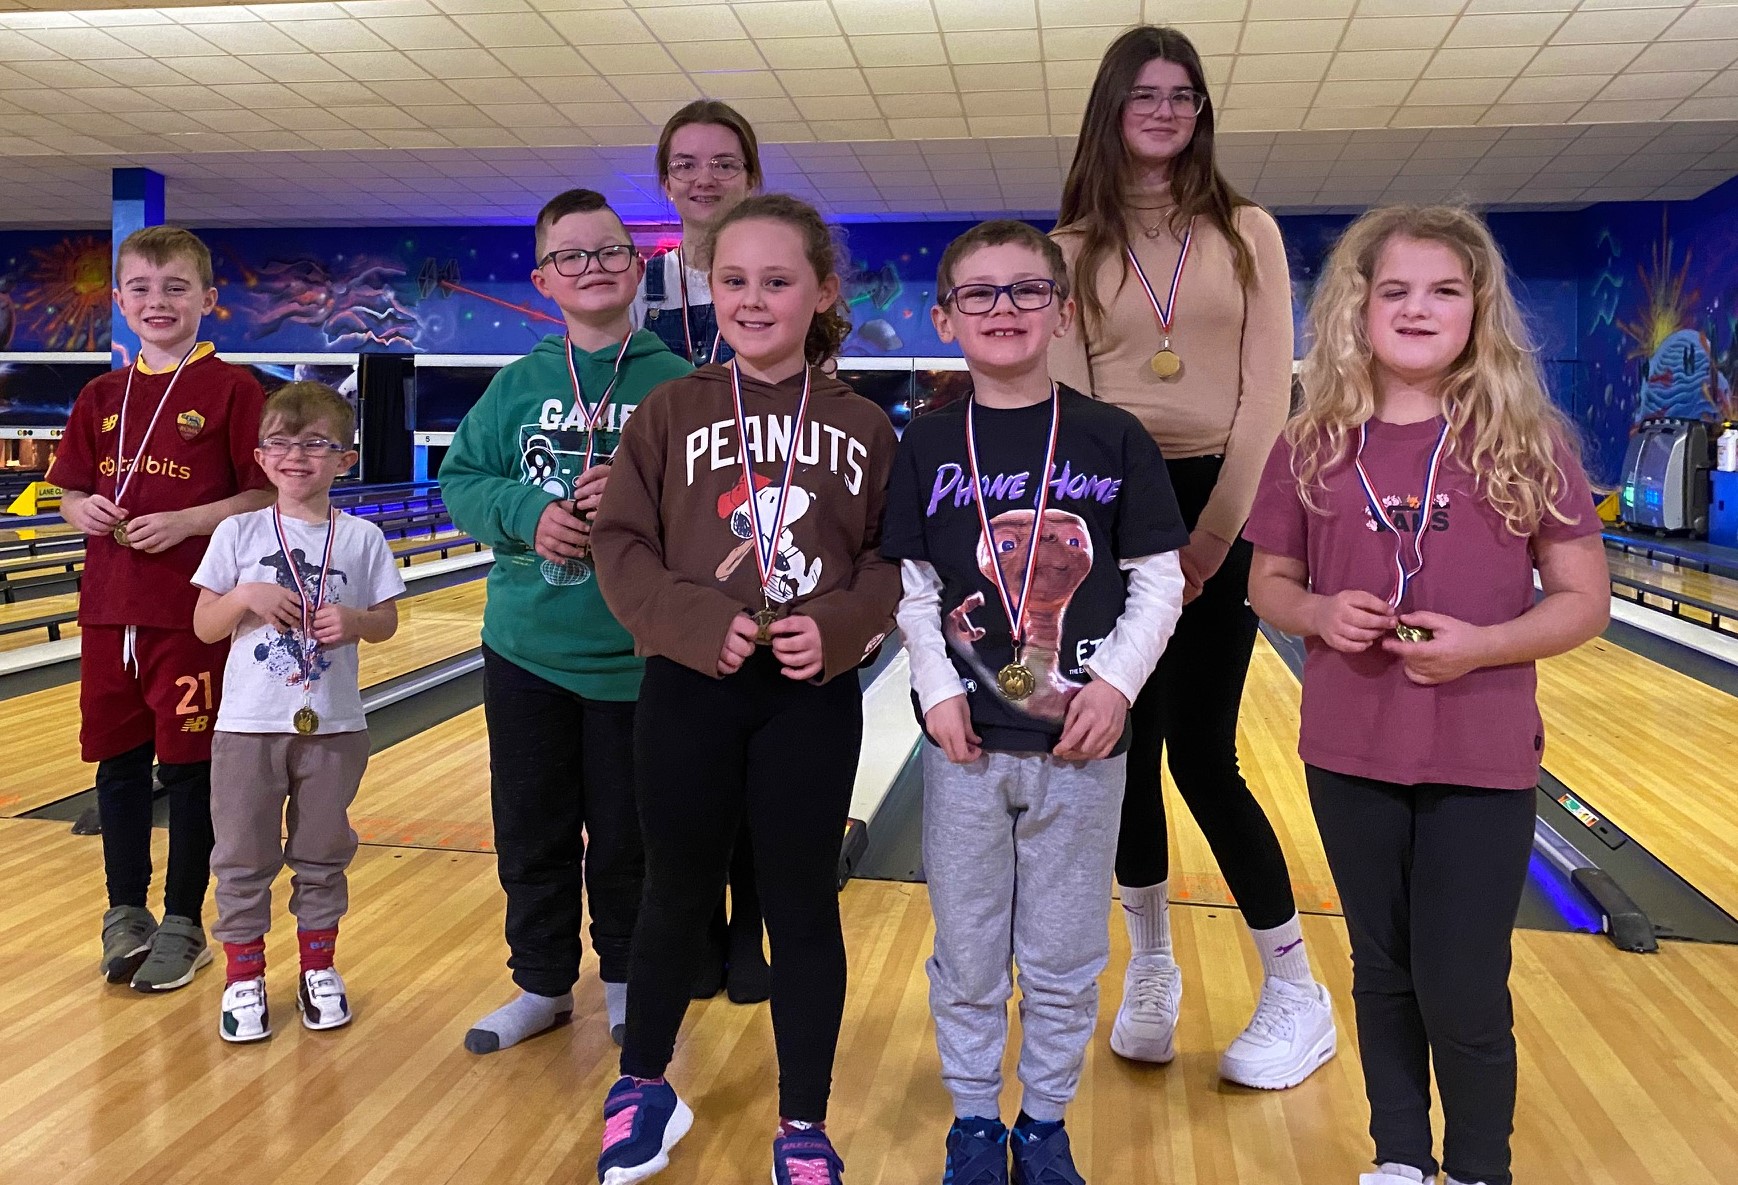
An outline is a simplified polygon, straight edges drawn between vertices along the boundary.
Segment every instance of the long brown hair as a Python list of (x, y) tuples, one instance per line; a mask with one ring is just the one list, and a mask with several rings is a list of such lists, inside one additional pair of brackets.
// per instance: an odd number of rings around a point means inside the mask
[(1577, 442), (1574, 427), (1548, 396), (1535, 347), (1513, 295), (1501, 251), (1480, 217), (1460, 207), (1399, 205), (1371, 210), (1351, 224), (1334, 247), (1311, 302), (1309, 316), (1315, 343), (1300, 367), (1304, 401), (1284, 431), (1293, 453), (1293, 471), (1306, 507), (1322, 514), (1323, 475), (1351, 455), (1358, 426), (1374, 417), (1377, 397), (1366, 312), (1382, 251), (1397, 238), (1445, 245), (1463, 261), (1471, 285), (1474, 313), (1468, 345), (1440, 381), (1440, 396), (1450, 428), (1448, 453), (1473, 473), (1487, 502), (1503, 517), (1510, 533), (1530, 537), (1547, 517), (1566, 524), (1575, 521), (1556, 506), (1567, 486), (1560, 455), (1574, 456)]
[[(1090, 92), (1075, 153), (1063, 190), (1057, 226), (1078, 229), (1082, 240), (1075, 267), (1076, 289), (1088, 327), (1103, 322), (1106, 302), (1092, 281), (1105, 260), (1113, 254), (1121, 258), (1128, 243), (1125, 219), (1126, 193), (1133, 181), (1133, 164), (1122, 131), (1123, 107), (1140, 71), (1150, 60), (1163, 59), (1184, 67), (1192, 88), (1209, 95), (1200, 56), (1186, 35), (1174, 28), (1143, 25), (1125, 31), (1105, 52)], [(1231, 244), (1237, 278), (1246, 290), (1254, 281), (1253, 253), (1234, 223), (1236, 208), (1252, 204), (1221, 175), (1214, 158), (1215, 109), (1210, 97), (1196, 119), (1193, 137), (1171, 163), (1170, 190), (1176, 205), (1168, 220), (1179, 233), (1196, 215), (1207, 218)], [(1128, 281), (1126, 258), (1119, 285)]]
[[(833, 233), (813, 206), (793, 196), (775, 193), (755, 195), (746, 198), (723, 217), (713, 233), (712, 240), (716, 244), (727, 227), (743, 221), (762, 220), (781, 223), (797, 230), (802, 237), (805, 255), (820, 281), (842, 275), (840, 262), (844, 255)], [(816, 313), (812, 319), (805, 338), (805, 356), (810, 365), (822, 365), (836, 356), (853, 328), (842, 295), (833, 307)]]

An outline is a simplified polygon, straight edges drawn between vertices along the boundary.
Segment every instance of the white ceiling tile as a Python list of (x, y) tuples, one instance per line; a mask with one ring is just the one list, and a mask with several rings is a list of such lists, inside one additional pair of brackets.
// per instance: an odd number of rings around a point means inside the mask
[(1351, 16), (1354, 9), (1358, 7), (1357, 0), (1250, 0), (1247, 16), (1249, 20), (1287, 19), (1294, 18), (1343, 18)]
[(782, 71), (779, 76), (787, 93), (793, 96), (845, 96), (868, 95), (869, 89), (861, 71), (856, 69), (801, 69)]
[(1614, 102), (1589, 102), (1571, 118), (1574, 122), (1591, 123), (1615, 123), (1624, 122), (1641, 123), (1663, 119), (1678, 103), (1672, 100), (1627, 100)]
[(592, 46), (580, 44), (576, 47), (593, 68), (603, 73), (648, 73), (662, 71), (675, 71), (677, 67), (674, 58), (662, 47), (657, 44)]
[(749, 35), (727, 4), (699, 4), (690, 6), (640, 9), (639, 16), (656, 38), (665, 41), (692, 41), (740, 39)]
[(809, 121), (818, 138), (826, 139), (849, 140), (887, 138), (889, 134), (885, 121), (878, 119), (855, 119), (857, 120)]
[(1406, 97), (1407, 105), (1478, 105), (1482, 108), (1500, 99), (1509, 84), (1505, 79), (1492, 78), (1488, 79), (1442, 79), (1420, 80)]
[(565, 37), (540, 16), (531, 12), (499, 15), (459, 15), (452, 18), (453, 22), (479, 44), (490, 48), (510, 47), (558, 46), (564, 43)]
[(758, 44), (763, 57), (774, 70), (797, 70), (854, 67), (857, 63), (847, 39), (841, 36), (762, 39)]
[(577, 51), (566, 45), (498, 47), (491, 50), (491, 55), (512, 74), (522, 77), (588, 76), (594, 73)]
[(126, 41), (96, 29), (41, 29), (28, 36), (0, 30), (0, 61), (41, 59), (62, 56), (78, 59), (95, 59), (135, 57), (139, 52)]
[(1276, 108), (1299, 108), (1309, 105), (1318, 89), (1315, 83), (1234, 83), (1227, 91), (1223, 104), (1224, 111), (1237, 110), (1246, 111)]
[(1450, 29), (1453, 18), (1424, 16), (1400, 18), (1359, 16), (1350, 22), (1344, 39), (1339, 48), (1347, 50), (1385, 50), (1430, 49), (1438, 47)]
[[(1671, 111), (1671, 118), (1693, 120), (1738, 120), (1738, 96), (1700, 97), (1690, 99), (1680, 104)], [(1732, 170), (1728, 170), (1727, 176), (1732, 175)]]
[(1577, 45), (1550, 45), (1539, 49), (1523, 71), (1526, 75), (1559, 75), (1601, 73), (1615, 74), (1643, 48), (1640, 44), (1625, 44)]
[(1089, 88), (1097, 73), (1098, 63), (1090, 61), (1052, 61), (1044, 63), (1044, 76), (1051, 91)]
[(1366, 17), (1401, 17), (1405, 18), (1423, 16), (1458, 16), (1465, 6), (1465, 0), (1361, 0), (1357, 8), (1358, 15)]
[(428, 73), (403, 54), (389, 51), (330, 54), (324, 58), (352, 78), (363, 81), (397, 81), (425, 79)]
[(1592, 100), (1609, 82), (1608, 76), (1602, 75), (1570, 75), (1519, 78), (1509, 86), (1500, 99), (1504, 104), (1531, 103), (1551, 103)]
[(862, 115), (865, 111), (865, 103), (861, 96), (809, 96), (794, 100), (803, 118), (807, 121), (852, 119)]
[(872, 91), (877, 94), (908, 93), (953, 93), (952, 76), (946, 66), (906, 66), (896, 67), (866, 68), (863, 72)]
[(1333, 55), (1326, 77), (1336, 80), (1415, 79), (1431, 60), (1430, 50), (1392, 50), (1388, 51), (1344, 51)]
[[(443, 82), (431, 79), (420, 80), (378, 81), (367, 84), (372, 91), (382, 99), (395, 105), (420, 107), (457, 104), (466, 102), (461, 96)], [(264, 99), (249, 106), (269, 105)]]
[(1445, 42), (1450, 47), (1538, 46), (1543, 43), (1564, 24), (1564, 14), (1553, 12), (1526, 12), (1495, 15), (1472, 15), (1460, 18)]
[(1044, 58), (1056, 60), (1099, 60), (1109, 45), (1123, 31), (1115, 26), (1082, 25), (1077, 27), (1047, 28), (1042, 32), (1041, 38)]
[(1239, 48), (1242, 53), (1286, 53), (1334, 50), (1338, 47), (1347, 22), (1343, 20), (1267, 20), (1247, 22)]
[(1613, 79), (1597, 97), (1601, 100), (1652, 99), (1685, 99), (1692, 95), (1715, 76), (1714, 71), (1683, 71), (1675, 73), (1622, 74)]
[(1034, 0), (932, 0), (940, 28), (950, 31), (967, 30), (1032, 29), (1036, 21), (1036, 6)]
[(1722, 4), (1699, 5), (1686, 11), (1660, 36), (1662, 40), (1702, 40), (1728, 38), (1732, 37), (1734, 26), (1738, 21), (1738, 5)]
[[(1242, 39), (1243, 27), (1241, 23), (1227, 22), (1202, 23), (1189, 25), (1188, 34), (1198, 53), (1204, 58), (1235, 54)], [(1308, 47), (1292, 47), (1300, 50)]]
[[(128, 86), (174, 84), (188, 80), (170, 67), (156, 60), (140, 59), (105, 59), (100, 71), (112, 84)], [(5, 68), (0, 68), (0, 88), (6, 87)]]
[(845, 32), (851, 34), (906, 33), (940, 31), (930, 0), (874, 0), (874, 3), (844, 2), (835, 4), (834, 12)]
[(830, 5), (824, 0), (779, 0), (771, 3), (743, 4), (735, 10), (736, 17), (746, 28), (748, 35), (759, 38), (777, 38), (837, 35), (842, 31)]
[(1423, 74), (1425, 78), (1469, 78), (1486, 77), (1513, 78), (1534, 56), (1537, 51), (1531, 47), (1500, 47), (1492, 48), (1444, 49), (1438, 51)]
[(1038, 0), (1039, 23), (1047, 30), (1075, 25), (1102, 25), (1124, 27), (1139, 23), (1142, 18), (1139, 0)]
[(1397, 106), (1404, 100), (1412, 85), (1408, 82), (1396, 80), (1373, 81), (1336, 81), (1323, 83), (1314, 98), (1314, 105), (1324, 107), (1368, 107)]
[(1657, 9), (1630, 9), (1626, 10), (1581, 11), (1571, 15), (1552, 39), (1553, 44), (1574, 43), (1612, 43), (1645, 41), (1656, 37), (1672, 24), (1676, 13)]
[(908, 93), (904, 94), (882, 94), (877, 97), (877, 106), (883, 116), (892, 119), (909, 119), (927, 116), (959, 116), (965, 114), (957, 96)]
[[(1467, 105), (1428, 105), (1408, 106), (1400, 109), (1392, 120), (1392, 126), (1397, 127), (1439, 128), (1451, 126), (1464, 126), (1476, 124), (1489, 107), (1488, 103)], [(1460, 171), (1458, 164), (1455, 173)]]
[(310, 101), (299, 95), (290, 86), (274, 83), (213, 86), (214, 90), (225, 98), (247, 109), (291, 107), (310, 105)]
[(944, 37), (948, 60), (956, 64), (1017, 63), (1037, 63), (1043, 55), (1040, 50), (1038, 33), (1034, 30), (1010, 30), (982, 32), (948, 32)]
[(286, 24), (283, 30), (261, 20), (226, 24), (205, 25), (200, 28), (200, 35), (232, 54), (303, 52), (304, 45), (284, 31), (294, 26)]
[(860, 35), (850, 37), (849, 42), (857, 62), (864, 66), (937, 65), (945, 64), (948, 60), (945, 44), (938, 33), (919, 34)]
[(696, 71), (733, 69), (750, 70), (765, 70), (767, 65), (752, 40), (738, 40), (701, 42), (676, 42), (669, 46), (669, 52), (683, 69)]
[(1317, 82), (1323, 79), (1336, 55), (1326, 53), (1253, 55), (1237, 58), (1231, 78), (1236, 82)]
[(172, 58), (159, 59), (179, 74), (202, 85), (261, 83), (271, 80), (269, 75), (257, 68), (256, 59), (239, 57)]
[[(251, 55), (242, 60), (271, 80), (285, 83), (296, 82), (340, 81), (348, 76), (335, 65), (312, 53), (288, 54)], [(190, 62), (189, 69), (194, 69)]]
[[(317, 53), (363, 51), (387, 51), (392, 47), (370, 30), (366, 22), (352, 19), (292, 22), (284, 25), (283, 30), (303, 47)], [(281, 47), (272, 46), (273, 51)]]
[(37, 86), (54, 87), (93, 86), (112, 85), (112, 81), (107, 75), (79, 62), (63, 59), (13, 63), (10, 73), (25, 81), (18, 84), (27, 87)]
[(725, 100), (757, 98), (783, 97), (786, 93), (778, 75), (773, 71), (748, 71), (694, 72), (690, 75), (703, 96)]
[(556, 103), (557, 109), (570, 120), (580, 126), (630, 126), (643, 124), (647, 121), (631, 104), (619, 102)]
[(477, 43), (457, 25), (445, 17), (378, 18), (369, 22), (370, 28), (394, 48), (404, 51), (450, 49), (469, 49)]

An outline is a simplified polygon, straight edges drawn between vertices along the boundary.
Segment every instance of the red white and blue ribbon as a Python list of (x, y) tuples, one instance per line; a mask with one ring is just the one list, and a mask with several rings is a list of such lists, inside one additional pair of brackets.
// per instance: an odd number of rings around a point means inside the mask
[(329, 508), (326, 538), (315, 593), (311, 604), (303, 584), (300, 570), (294, 558), (279, 507), (272, 507), (274, 529), (291, 576), (301, 613), (301, 642), (298, 659), (302, 674), (305, 696), (311, 696), (310, 681), (318, 645), (312, 634), (313, 618), (324, 604), (339, 511), (334, 507)]
[(570, 335), (566, 340), (567, 362), (575, 400), (582, 413), (586, 434), (586, 442), (582, 470), (591, 468), (594, 458), (596, 432), (607, 416), (625, 357), (633, 336), (631, 331), (624, 339), (615, 360), (611, 379), (594, 408), (587, 406), (574, 361), (574, 348)]
[(1180, 252), (1174, 271), (1167, 300), (1162, 304), (1136, 256), (1132, 246), (1125, 246), (1125, 253), (1139, 281), (1149, 298), (1168, 346), (1169, 339), (1176, 309), (1177, 299), (1192, 241), (1193, 223), (1192, 218), (1182, 238)]
[[(744, 488), (747, 492), (746, 510), (749, 515), (757, 567), (763, 592), (769, 602), (780, 538), (783, 532), (801, 437), (811, 393), (812, 368), (805, 366), (802, 392), (796, 412), (792, 420), (784, 472), (777, 494), (773, 531), (762, 534), (758, 499), (749, 453), (739, 367), (734, 360), (728, 366), (731, 374), (733, 403), (742, 463)], [(762, 437), (763, 449), (767, 447), (770, 436), (770, 428)]]
[(1009, 623), (1016, 662), (1025, 637), (1024, 623), (1039, 541), (1049, 500), (1050, 482), (1060, 423), (1058, 388), (1053, 381), (1051, 395), (1051, 419), (1043, 467), (1040, 471), (1038, 502), (1029, 541), (1018, 598), (1012, 596), (997, 555), (995, 536), (987, 512), (975, 441), (974, 415), (975, 397), (968, 399), (965, 419), (967, 453), (974, 504), (979, 518), (982, 535), (991, 557), (990, 573)]
[[(678, 270), (678, 283), (682, 309), (683, 326), (687, 351), (687, 360), (694, 361), (694, 345), (690, 322), (688, 293), (687, 270), (680, 245), (674, 249)], [(722, 330), (715, 330), (714, 338), (707, 361), (711, 363), (717, 363)]]
[(1424, 567), (1423, 550), (1435, 496), (1441, 462), (1445, 454), (1450, 426), (1445, 420), (1429, 459), (1422, 502), (1422, 516), (1413, 535), (1412, 547), (1413, 563), (1409, 566), (1405, 560), (1406, 543), (1401, 533), (1392, 521), (1361, 460), (1367, 440), (1367, 424), (1360, 425), (1358, 447), (1354, 459), (1354, 467), (1372, 516), (1379, 527), (1385, 527), (1394, 533), (1396, 541), (1394, 560), (1396, 583), (1394, 591), (1388, 598), (1388, 604), (1396, 610), (1400, 607), (1409, 584)]
[(149, 422), (135, 452), (132, 466), (124, 465), (124, 449), (127, 410), (134, 376), (138, 365), (130, 366), (118, 418), (117, 433), (116, 483), (113, 501), (117, 506), (121, 505), (125, 494), (137, 469), (138, 461), (146, 454), (148, 443), (160, 415), (189, 360), (200, 344), (196, 341), (177, 365)]

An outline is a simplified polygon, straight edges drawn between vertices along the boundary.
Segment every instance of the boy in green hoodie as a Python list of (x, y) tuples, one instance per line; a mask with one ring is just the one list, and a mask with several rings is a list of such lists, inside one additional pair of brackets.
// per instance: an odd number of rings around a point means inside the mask
[(504, 368), (460, 425), (439, 475), (446, 504), (457, 524), (495, 551), (482, 632), (486, 714), (491, 756), (491, 802), (500, 880), (507, 896), (506, 935), (518, 997), (478, 1021), (464, 1039), (472, 1053), (492, 1053), (570, 1020), (581, 958), (582, 887), (590, 899), (592, 944), (598, 955), (611, 1033), (619, 1044), (625, 1016), (629, 948), (637, 917), (644, 871), (632, 762), (633, 719), (643, 669), (631, 637), (604, 606), (589, 557), (589, 518), (604, 489), (622, 425), (652, 387), (693, 370), (652, 333), (632, 330), (630, 309), (645, 266), (615, 211), (594, 191), (575, 188), (552, 199), (537, 216), (533, 285), (562, 310), (568, 333), (546, 337), (524, 358)]

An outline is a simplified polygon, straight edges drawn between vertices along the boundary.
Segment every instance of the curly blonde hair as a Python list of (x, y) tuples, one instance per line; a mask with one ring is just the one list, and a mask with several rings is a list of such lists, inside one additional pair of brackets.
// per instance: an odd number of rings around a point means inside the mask
[(1447, 453), (1475, 476), (1486, 501), (1503, 516), (1509, 532), (1530, 537), (1547, 516), (1567, 524), (1577, 521), (1556, 508), (1567, 486), (1558, 450), (1576, 450), (1575, 429), (1549, 397), (1530, 334), (1512, 293), (1501, 251), (1481, 218), (1461, 207), (1400, 205), (1371, 210), (1349, 225), (1332, 252), (1308, 311), (1315, 344), (1301, 365), (1302, 404), (1284, 430), (1303, 502), (1315, 513), (1326, 513), (1314, 496), (1325, 490), (1324, 473), (1350, 456), (1358, 428), (1375, 415), (1374, 359), (1366, 327), (1366, 310), (1381, 253), (1392, 239), (1401, 238), (1444, 244), (1462, 260), (1471, 283), (1474, 313), (1468, 344), (1441, 381), (1440, 394), (1450, 429)]

